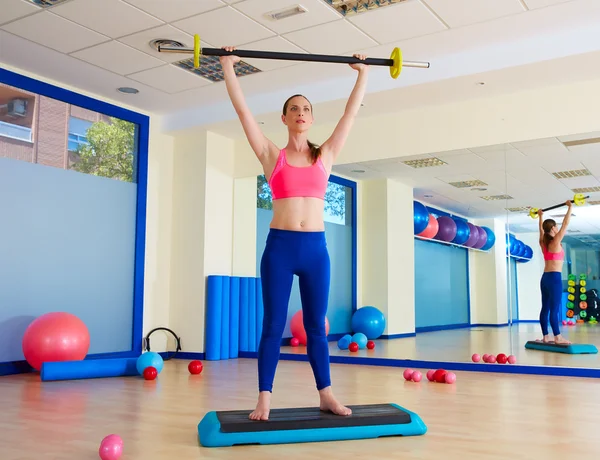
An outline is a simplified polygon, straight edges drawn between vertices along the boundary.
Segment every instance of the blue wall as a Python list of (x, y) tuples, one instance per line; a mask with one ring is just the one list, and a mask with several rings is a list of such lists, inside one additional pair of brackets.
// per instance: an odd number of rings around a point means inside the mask
[(137, 157), (134, 166), (134, 182), (129, 183), (16, 160), (0, 159), (0, 208), (3, 214), (0, 231), (0, 374), (27, 370), (11, 364), (22, 359), (21, 340), (26, 327), (38, 316), (51, 311), (66, 311), (76, 314), (86, 323), (91, 335), (90, 353), (99, 356), (135, 356), (141, 352), (143, 309), (144, 268), (149, 120), (146, 116), (5, 70), (0, 68), (0, 82), (137, 124)]
[(468, 260), (468, 251), (465, 249), (423, 240), (415, 239), (415, 324), (417, 332), (447, 326), (468, 324), (470, 322), (469, 307)]

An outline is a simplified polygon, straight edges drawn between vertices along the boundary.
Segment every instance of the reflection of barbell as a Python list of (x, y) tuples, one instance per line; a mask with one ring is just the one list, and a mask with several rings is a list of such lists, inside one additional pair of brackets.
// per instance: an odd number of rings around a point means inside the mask
[[(590, 197), (588, 196), (582, 196), (584, 195), (579, 193), (575, 194), (573, 200), (570, 201), (578, 206), (585, 204), (585, 199)], [(538, 214), (539, 208), (531, 208), (528, 215), (532, 218), (538, 218)], [(561, 203), (547, 208), (542, 209), (543, 212), (565, 206), (565, 203)]]
[(430, 62), (410, 61), (403, 61), (401, 49), (394, 48), (389, 59), (375, 58), (368, 58), (364, 60), (349, 56), (319, 55), (320, 54), (297, 53), (263, 51), (243, 50), (237, 50), (230, 52), (220, 48), (201, 48), (199, 36), (196, 34), (194, 37), (194, 48), (181, 47), (175, 46), (165, 46), (157, 45), (157, 51), (162, 52), (192, 54), (194, 55), (194, 68), (200, 68), (200, 55), (211, 56), (224, 56), (233, 55), (244, 58), (270, 59), (334, 63), (355, 64), (361, 63), (369, 65), (383, 66), (390, 67), (390, 76), (395, 79), (400, 75), (403, 67), (407, 67), (430, 68)]

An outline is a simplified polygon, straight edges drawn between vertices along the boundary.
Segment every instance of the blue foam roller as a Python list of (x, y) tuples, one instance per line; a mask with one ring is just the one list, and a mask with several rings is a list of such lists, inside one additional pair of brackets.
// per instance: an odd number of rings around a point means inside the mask
[(249, 352), (248, 321), (248, 288), (249, 278), (245, 277), (240, 277), (240, 287), (239, 332), (239, 350), (245, 352)]
[(221, 317), (221, 327), (220, 350), (220, 359), (229, 359), (229, 341), (230, 319), (230, 276), (224, 276), (222, 286), (222, 294)]
[(90, 359), (78, 361), (47, 362), (43, 363), (40, 372), (40, 377), (42, 381), (52, 381), (67, 380), (131, 376), (139, 376), (136, 366), (137, 358), (121, 358), (117, 359)]
[(222, 293), (223, 277), (218, 275), (209, 275), (207, 282), (206, 320), (205, 347), (206, 352), (205, 357), (206, 360), (219, 360), (221, 355), (220, 341), (221, 331), (221, 323)]
[(229, 323), (230, 327), (229, 332), (229, 358), (233, 359), (238, 358), (239, 342), (239, 328), (240, 294), (240, 277), (231, 277), (230, 282), (230, 313), (229, 317), (230, 321)]
[(248, 297), (248, 339), (249, 351), (253, 352), (257, 352), (256, 341), (256, 284), (253, 278), (249, 278), (247, 297)]
[(256, 328), (255, 347), (257, 351), (258, 349), (262, 333), (263, 319), (264, 314), (262, 292), (261, 278), (255, 278), (256, 285), (255, 289), (256, 295)]

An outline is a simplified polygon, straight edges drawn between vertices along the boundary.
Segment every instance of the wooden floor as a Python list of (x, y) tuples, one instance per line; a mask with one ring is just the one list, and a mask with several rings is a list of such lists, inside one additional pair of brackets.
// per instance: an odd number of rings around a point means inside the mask
[[(600, 368), (600, 354), (572, 355), (524, 349), (526, 341), (541, 338), (538, 323), (519, 323), (510, 328), (480, 327), (420, 333), (415, 337), (376, 341), (376, 348), (372, 350), (364, 349), (354, 353), (339, 349), (336, 342), (330, 342), (330, 354), (338, 356), (353, 356), (452, 362), (472, 362), (471, 357), (475, 352), (481, 355), (488, 353), (496, 355), (502, 353), (515, 355), (518, 364), (541, 366), (559, 366), (589, 368)], [(563, 328), (563, 335), (572, 342), (594, 344), (600, 350), (600, 324), (594, 325), (585, 324)], [(306, 347), (282, 347), (286, 353), (306, 353)]]
[[(256, 361), (251, 358), (216, 362), (204, 362), (204, 372), (198, 376), (188, 375), (186, 361), (168, 361), (157, 381), (148, 382), (136, 377), (41, 383), (35, 374), (0, 377), (0, 456), (3, 460), (32, 459), (98, 459), (98, 445), (104, 436), (115, 432), (123, 438), (125, 450), (122, 460), (184, 459), (273, 459), (302, 460), (322, 458), (337, 459), (413, 459), (450, 460), (478, 459), (544, 460), (573, 458), (583, 460), (597, 457), (597, 443), (594, 428), (600, 425), (600, 399), (596, 397), (598, 381), (594, 379), (458, 372), (456, 385), (404, 382), (401, 368), (332, 364), (332, 376), (336, 393), (346, 404), (364, 404), (394, 402), (418, 413), (430, 429), (425, 436), (373, 440), (207, 449), (198, 445), (196, 426), (206, 411), (248, 409), (254, 406), (256, 394)], [(276, 378), (273, 407), (313, 406), (317, 402), (311, 370), (307, 362), (281, 361)]]

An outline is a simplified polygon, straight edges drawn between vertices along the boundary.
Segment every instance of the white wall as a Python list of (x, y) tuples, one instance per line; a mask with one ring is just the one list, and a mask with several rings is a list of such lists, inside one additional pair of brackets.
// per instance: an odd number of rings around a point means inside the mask
[(480, 219), (471, 221), (473, 224), (490, 228), (495, 234), (495, 244), (489, 252), (469, 251), (469, 271), (471, 318), (471, 324), (506, 324), (508, 320), (508, 309), (506, 265), (507, 261), (505, 243), (506, 239), (505, 220), (499, 219)]
[(361, 295), (358, 307), (369, 305), (375, 306), (382, 311), (386, 318), (386, 328), (383, 335), (391, 335), (413, 333), (415, 326), (414, 297), (414, 268), (413, 213), (413, 192), (411, 187), (395, 181), (383, 179), (363, 181), (360, 188), (362, 214), (358, 222), (360, 233), (358, 251), (361, 255), (362, 265), (359, 281), (361, 288)]
[(541, 307), (541, 299), (540, 282), (544, 269), (544, 260), (538, 242), (539, 237), (538, 233), (524, 233), (514, 235), (517, 239), (530, 246), (533, 250), (533, 256), (530, 262), (522, 263), (517, 263), (518, 300), (519, 310), (519, 320), (538, 320)]

